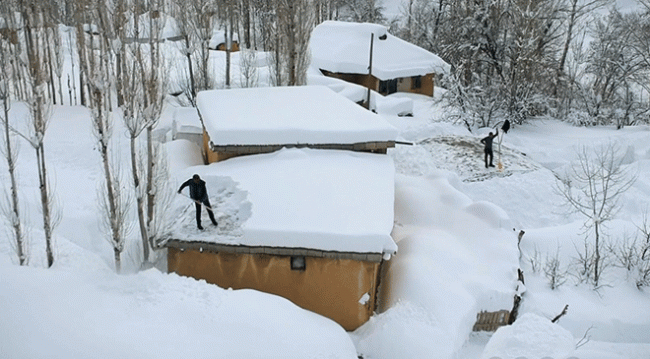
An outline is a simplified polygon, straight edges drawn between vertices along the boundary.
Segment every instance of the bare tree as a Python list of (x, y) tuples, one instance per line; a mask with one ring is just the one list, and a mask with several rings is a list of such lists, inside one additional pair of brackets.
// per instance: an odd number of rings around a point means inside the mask
[(50, 60), (46, 50), (48, 46), (46, 33), (49, 13), (49, 7), (45, 4), (32, 3), (30, 6), (20, 3), (20, 12), (24, 22), (23, 31), (26, 67), (27, 91), (27, 102), (30, 114), (31, 135), (21, 134), (35, 150), (36, 154), (44, 232), (46, 245), (47, 266), (51, 267), (54, 261), (52, 241), (52, 234), (53, 228), (56, 224), (56, 215), (52, 212), (53, 198), (48, 179), (44, 143), (45, 134), (52, 115), (52, 107), (47, 95), (48, 81), (48, 72), (46, 67)]
[(558, 64), (557, 75), (554, 90), (554, 94), (557, 95), (559, 87), (564, 75), (567, 57), (570, 48), (575, 36), (577, 26), (579, 26), (581, 19), (590, 14), (595, 10), (604, 6), (611, 2), (611, 0), (566, 0), (564, 8), (562, 10), (566, 17), (566, 36)]
[[(161, 0), (151, 0), (147, 3), (149, 27), (148, 59), (140, 63), (141, 67), (144, 92), (143, 117), (147, 125), (146, 130), (147, 156), (146, 175), (147, 217), (147, 239), (150, 247), (154, 249), (156, 240), (154, 226), (158, 199), (161, 182), (160, 177), (164, 183), (169, 177), (165, 169), (159, 169), (161, 161), (159, 161), (159, 142), (153, 139), (153, 131), (160, 119), (163, 107), (166, 90), (166, 72), (165, 60), (160, 49), (162, 28), (164, 24), (162, 18), (158, 15), (164, 4)], [(149, 260), (145, 256), (145, 261)]]
[[(145, 204), (146, 198), (146, 184), (142, 176), (147, 172), (138, 165), (139, 156), (137, 140), (140, 135), (148, 126), (144, 114), (144, 100), (145, 95), (143, 67), (142, 62), (146, 61), (140, 47), (139, 41), (141, 28), (139, 23), (141, 10), (138, 5), (130, 12), (133, 25), (121, 32), (120, 37), (124, 46), (123, 60), (118, 73), (119, 89), (122, 100), (122, 118), (129, 135), (130, 145), (131, 175), (135, 192), (137, 212), (143, 250), (144, 262), (148, 261), (149, 255), (149, 247)], [(127, 44), (128, 37), (135, 39)]]
[[(6, 160), (10, 179), (10, 194), (4, 203), (10, 204), (8, 208), (2, 207), (3, 213), (12, 228), (13, 242), (15, 245), (15, 249), (20, 265), (26, 265), (29, 259), (27, 241), (22, 226), (18, 195), (18, 184), (16, 178), (16, 171), (17, 149), (12, 138), (9, 119), (11, 102), (10, 101), (10, 83), (7, 57), (12, 56), (7, 45), (3, 39), (0, 39), (0, 101), (2, 104), (2, 112), (0, 112), (0, 123), (2, 124), (4, 145), (0, 151), (4, 156)], [(0, 17), (4, 17), (8, 14), (2, 11)]]
[(210, 89), (214, 87), (213, 65), (210, 61), (210, 51), (209, 47), (212, 36), (215, 29), (218, 17), (217, 4), (219, 3), (215, 0), (198, 0), (194, 1), (182, 0), (174, 0), (174, 12), (184, 45), (181, 49), (185, 56), (188, 62), (188, 83), (183, 89), (192, 106), (196, 106), (196, 94), (200, 91)]
[[(165, 68), (160, 46), (160, 38), (163, 23), (158, 10), (163, 7), (161, 2), (151, 1), (146, 3), (135, 2), (131, 13), (133, 25), (120, 34), (123, 39), (130, 38), (135, 39), (124, 46), (125, 51), (119, 74), (120, 90), (123, 101), (122, 110), (124, 122), (129, 134), (130, 142), (131, 174), (135, 192), (137, 213), (143, 252), (143, 265), (149, 264), (151, 248), (156, 248), (153, 228), (155, 222), (157, 189), (155, 179), (158, 174), (153, 131), (160, 118), (164, 101), (165, 89)], [(146, 129), (146, 148), (143, 155), (138, 146), (138, 138)], [(148, 37), (144, 39), (140, 29), (145, 29)], [(147, 156), (143, 164), (142, 156)]]
[(272, 44), (271, 71), (273, 83), (277, 86), (293, 86), (306, 84), (306, 75), (310, 60), (309, 45), (309, 40), (315, 19), (313, 5), (311, 0), (302, 0), (298, 1), (288, 0), (276, 0), (275, 5), (276, 20), (272, 30)]
[[(602, 266), (602, 246), (603, 224), (613, 219), (620, 207), (619, 202), (622, 194), (634, 184), (637, 176), (630, 168), (623, 165), (624, 158), (618, 146), (612, 143), (591, 149), (583, 146), (577, 153), (577, 160), (573, 163), (565, 176), (557, 176), (556, 188), (566, 201), (572, 211), (585, 217), (584, 227), (586, 232), (592, 232), (593, 238), (593, 267), (591, 271), (592, 282), (597, 288), (600, 279)], [(591, 257), (589, 245), (585, 242), (585, 257)]]
[[(99, 195), (105, 225), (109, 234), (109, 241), (113, 247), (116, 272), (121, 272), (121, 254), (123, 250), (126, 236), (126, 216), (129, 202), (126, 198), (121, 186), (119, 172), (112, 163), (110, 145), (113, 127), (112, 118), (110, 112), (111, 90), (110, 85), (114, 78), (113, 67), (110, 61), (111, 47), (110, 35), (112, 30), (108, 16), (111, 12), (104, 1), (90, 0), (76, 2), (75, 14), (77, 41), (77, 50), (81, 70), (85, 75), (89, 89), (88, 98), (88, 107), (90, 108), (94, 134), (102, 161), (104, 176), (104, 180)], [(86, 33), (83, 27), (90, 24), (97, 28), (97, 35)]]
[(241, 87), (247, 88), (250, 87), (256, 87), (258, 84), (259, 77), (257, 69), (257, 56), (255, 51), (247, 49), (242, 49), (240, 52), (240, 81)]

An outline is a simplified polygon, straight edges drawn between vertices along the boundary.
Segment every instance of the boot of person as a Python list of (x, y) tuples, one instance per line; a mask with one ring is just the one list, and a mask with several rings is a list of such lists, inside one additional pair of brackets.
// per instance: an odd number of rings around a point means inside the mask
[(211, 221), (214, 226), (218, 226), (218, 222), (216, 220), (212, 211), (208, 211), (209, 215)]

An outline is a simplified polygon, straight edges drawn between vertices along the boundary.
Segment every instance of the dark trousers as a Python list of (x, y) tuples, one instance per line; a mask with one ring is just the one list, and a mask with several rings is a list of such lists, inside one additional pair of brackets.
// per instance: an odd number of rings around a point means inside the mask
[[(206, 206), (206, 208), (208, 212), (209, 217), (214, 225), (217, 223), (213, 212), (208, 208), (212, 208), (208, 198), (207, 197), (202, 200), (200, 200), (201, 203)], [(197, 226), (200, 227), (201, 225), (201, 204), (195, 202), (196, 214), (196, 218)]]
[[(486, 169), (488, 166), (493, 166), (493, 151), (490, 149), (486, 149), (485, 151), (484, 149), (485, 157), (485, 165)], [(488, 156), (489, 158), (489, 164), (488, 161)]]

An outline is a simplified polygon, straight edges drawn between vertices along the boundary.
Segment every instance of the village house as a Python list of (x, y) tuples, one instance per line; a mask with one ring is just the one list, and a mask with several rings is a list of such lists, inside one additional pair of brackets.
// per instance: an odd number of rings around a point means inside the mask
[[(223, 30), (215, 30), (213, 34), (208, 46), (210, 50), (222, 51), (226, 51), (226, 32)], [(231, 43), (230, 51), (235, 52), (240, 50), (238, 37), (237, 33), (233, 34), (229, 34), (231, 35), (230, 43)]]
[[(177, 226), (165, 245), (168, 250), (168, 271), (218, 284), (222, 288), (253, 289), (285, 297), (301, 307), (332, 319), (348, 330), (354, 330), (367, 321), (376, 309), (383, 265), (398, 249), (391, 236), (394, 217), (394, 167), (391, 157), (384, 154), (387, 148), (394, 145), (397, 131), (380, 116), (367, 111), (324, 86), (305, 86), (206, 91), (199, 93), (197, 102), (209, 149), (207, 166), (191, 167), (188, 173), (197, 171), (209, 186), (228, 177), (238, 188), (221, 191), (245, 193), (250, 205), (228, 220), (242, 223), (223, 230), (224, 223), (199, 232), (192, 223), (192, 215), (184, 215), (185, 224)], [(219, 205), (213, 202), (218, 212)]]
[(303, 86), (299, 87), (260, 88), (204, 91), (197, 95), (197, 106), (204, 128), (204, 153), (207, 164), (236, 156), (273, 152), (285, 147), (305, 147), (321, 149), (360, 151), (385, 154), (388, 148), (394, 147), (397, 130), (385, 121), (382, 117), (364, 110), (354, 103), (325, 86)]
[[(398, 38), (388, 33), (385, 26), (367, 23), (355, 23), (332, 21), (326, 21), (316, 26), (311, 35), (310, 43), (312, 66), (318, 68), (325, 75), (361, 85), (384, 95), (400, 92), (407, 92), (433, 96), (436, 77), (450, 72), (450, 65), (433, 53)], [(372, 56), (370, 50), (372, 45)]]

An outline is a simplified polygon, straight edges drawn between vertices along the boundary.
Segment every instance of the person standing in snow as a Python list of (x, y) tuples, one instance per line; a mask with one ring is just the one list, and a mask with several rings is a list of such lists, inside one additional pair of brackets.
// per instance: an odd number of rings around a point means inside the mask
[(206, 186), (205, 181), (202, 180), (198, 174), (194, 174), (192, 178), (186, 181), (182, 184), (178, 190), (179, 195), (185, 187), (189, 186), (190, 198), (195, 201), (196, 213), (196, 220), (198, 229), (202, 230), (203, 228), (201, 225), (201, 204), (205, 205), (208, 211), (209, 216), (213, 224), (217, 227), (217, 222), (214, 216), (209, 200)]
[[(484, 138), (480, 141), (484, 146), (484, 151), (485, 157), (484, 159), (486, 168), (490, 167), (494, 167), (493, 162), (493, 151), (492, 149), (493, 139), (498, 136), (498, 129), (497, 129), (495, 134), (494, 135), (491, 131), (488, 136)], [(489, 164), (488, 161), (488, 156), (489, 158)]]

